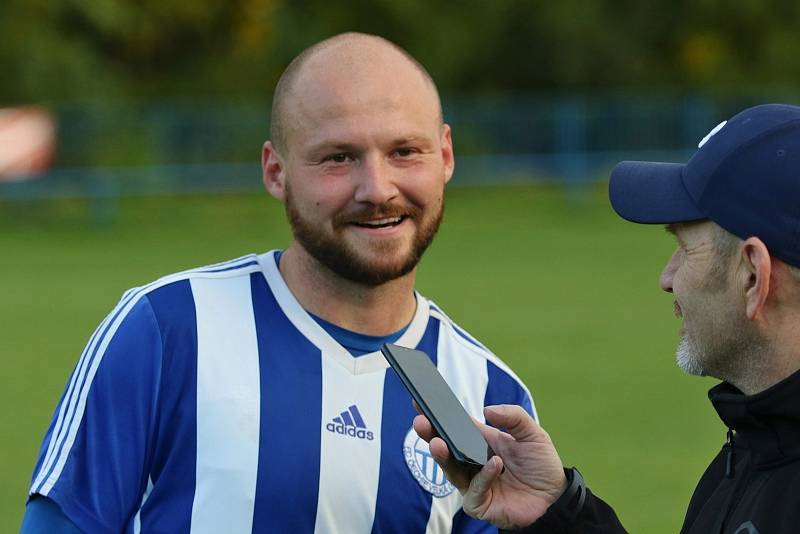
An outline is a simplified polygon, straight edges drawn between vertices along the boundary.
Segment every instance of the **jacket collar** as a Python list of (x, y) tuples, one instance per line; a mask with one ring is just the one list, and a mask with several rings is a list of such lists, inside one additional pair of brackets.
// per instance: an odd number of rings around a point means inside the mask
[(753, 451), (756, 463), (762, 464), (789, 461), (800, 457), (800, 370), (782, 381), (763, 391), (754, 395), (746, 395), (733, 386), (724, 382), (709, 390), (709, 398), (720, 417), (725, 424), (736, 431), (736, 439)]

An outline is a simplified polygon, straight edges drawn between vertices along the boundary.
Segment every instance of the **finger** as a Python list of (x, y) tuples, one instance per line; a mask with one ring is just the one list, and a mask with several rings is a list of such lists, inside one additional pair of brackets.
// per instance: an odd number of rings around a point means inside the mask
[(434, 437), (429, 443), (429, 448), (432, 455), (438, 461), (445, 462), (449, 462), (451, 459), (451, 457), (449, 449), (445, 442), (439, 437)]
[(468, 491), (464, 495), (464, 508), (466, 512), (477, 511), (478, 507), (484, 506), (487, 500), (487, 494), (490, 490), (492, 485), (498, 478), (503, 470), (503, 460), (498, 456), (493, 456), (471, 480)]
[(423, 415), (419, 415), (414, 418), (412, 425), (415, 431), (421, 438), (428, 442), (437, 435), (431, 424), (427, 418)]
[(414, 408), (418, 414), (422, 414), (423, 413), (416, 401), (413, 398), (412, 400), (412, 404)]
[(492, 425), (505, 428), (509, 434), (518, 441), (532, 441), (536, 438), (541, 436), (544, 432), (531, 416), (521, 407), (517, 405), (498, 405), (485, 407), (484, 412), (486, 418)]
[(462, 494), (468, 489), (474, 472), (470, 470), (453, 459), (446, 444), (441, 438), (435, 437), (430, 442), (430, 452), (434, 459), (444, 471), (447, 478)]

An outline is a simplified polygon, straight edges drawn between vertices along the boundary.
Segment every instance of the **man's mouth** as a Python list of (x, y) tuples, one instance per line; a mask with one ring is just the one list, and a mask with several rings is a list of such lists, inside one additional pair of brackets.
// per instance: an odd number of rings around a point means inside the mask
[(373, 219), (364, 221), (359, 221), (352, 223), (357, 226), (365, 228), (371, 228), (371, 229), (392, 227), (397, 225), (403, 222), (407, 217), (405, 216), (399, 216), (395, 217), (389, 217), (377, 219)]
[(681, 318), (682, 316), (682, 311), (677, 301), (673, 301), (673, 309), (675, 316)]

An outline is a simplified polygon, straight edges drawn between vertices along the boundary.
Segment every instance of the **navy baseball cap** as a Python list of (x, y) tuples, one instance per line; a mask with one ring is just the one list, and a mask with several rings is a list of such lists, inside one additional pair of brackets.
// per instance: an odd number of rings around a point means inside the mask
[(781, 104), (768, 104), (749, 108), (715, 127), (700, 143), (697, 151), (686, 164), (628, 161), (617, 164), (612, 171), (609, 186), (609, 197), (614, 210), (625, 219), (638, 223), (665, 224), (710, 219), (731, 233), (743, 239), (755, 236), (763, 241), (772, 255), (794, 266), (800, 266), (800, 107)]

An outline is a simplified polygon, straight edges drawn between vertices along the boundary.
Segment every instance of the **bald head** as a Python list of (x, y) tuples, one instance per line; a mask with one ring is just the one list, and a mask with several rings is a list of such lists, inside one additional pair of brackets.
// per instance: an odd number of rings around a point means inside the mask
[(387, 77), (394, 77), (411, 86), (418, 85), (420, 91), (427, 93), (435, 107), (436, 119), (441, 125), (442, 121), (441, 103), (435, 83), (425, 68), (405, 50), (384, 38), (372, 35), (351, 32), (337, 35), (315, 44), (301, 52), (288, 66), (279, 80), (273, 96), (270, 136), (273, 144), (279, 152), (286, 153), (289, 147), (289, 141), (297, 114), (297, 108), (303, 105), (302, 99), (314, 98), (315, 91), (326, 91), (343, 85), (337, 81), (345, 79), (353, 85), (365, 85), (378, 80), (386, 82)]

